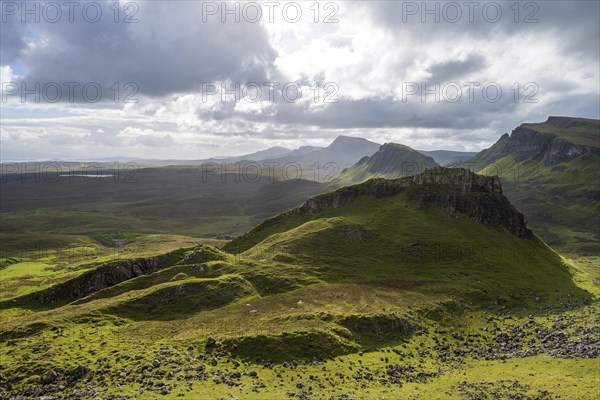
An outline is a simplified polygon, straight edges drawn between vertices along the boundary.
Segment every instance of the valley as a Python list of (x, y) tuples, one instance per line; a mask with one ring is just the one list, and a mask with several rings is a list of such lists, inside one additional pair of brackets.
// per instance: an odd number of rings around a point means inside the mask
[(496, 144), (467, 161), (463, 165), (477, 172), (487, 175), (496, 175), (501, 177), (507, 197), (527, 216), (529, 224), (544, 241), (554, 248), (564, 253), (596, 255), (600, 252), (598, 229), (600, 225), (600, 189), (599, 185), (600, 157), (600, 121), (579, 118), (551, 117), (544, 123), (523, 124), (510, 134), (503, 135)]

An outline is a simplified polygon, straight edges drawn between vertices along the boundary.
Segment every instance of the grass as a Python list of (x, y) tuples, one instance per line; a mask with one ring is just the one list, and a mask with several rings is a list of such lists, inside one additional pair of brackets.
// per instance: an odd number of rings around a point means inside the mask
[(47, 240), (48, 235), (27, 235), (7, 236), (3, 244), (3, 256), (0, 260), (0, 301), (28, 294), (74, 278), (102, 263), (123, 259), (154, 256), (183, 247), (196, 245), (201, 242), (221, 246), (223, 241), (214, 239), (196, 238), (177, 235), (143, 235), (125, 236), (129, 238), (117, 245), (110, 239), (96, 240), (86, 236), (59, 236), (53, 241)]
[(239, 276), (233, 275), (224, 275), (217, 278), (202, 279), (191, 278), (158, 284), (144, 290), (133, 292), (128, 292), (124, 295), (112, 299), (116, 304), (108, 308), (105, 312), (135, 320), (157, 319), (178, 319), (187, 314), (192, 314), (207, 310), (220, 308), (238, 299), (250, 296), (254, 293), (254, 289), (250, 283)]
[[(158, 269), (95, 292), (84, 298), (41, 305), (30, 295), (1, 302), (0, 351), (0, 389), (10, 396), (35, 396), (30, 390), (53, 370), (70, 391), (93, 387), (99, 396), (120, 395), (141, 398), (167, 397), (208, 398), (481, 398), (519, 394), (526, 398), (589, 398), (598, 391), (598, 357), (565, 359), (543, 344), (542, 329), (565, 336), (575, 347), (578, 340), (597, 340), (598, 268), (597, 259), (561, 257), (539, 239), (522, 239), (505, 231), (482, 225), (461, 214), (451, 215), (437, 207), (421, 207), (404, 194), (378, 198), (362, 196), (345, 205), (310, 215), (287, 214), (251, 232), (230, 246), (238, 252), (230, 253), (208, 245), (197, 246), (197, 238), (173, 237), (163, 243), (159, 237), (128, 235), (122, 247), (134, 254), (158, 255), (152, 251), (165, 250)], [(77, 262), (57, 269), (68, 280), (73, 272), (81, 281), (84, 272), (92, 282), (94, 274), (120, 267), (105, 255), (88, 264), (85, 255), (91, 243), (102, 250), (116, 237), (108, 235), (95, 241), (83, 238)], [(18, 263), (34, 262), (33, 279), (44, 279), (48, 265), (35, 263), (57, 262), (58, 258), (30, 261), (7, 257), (3, 260), (15, 283), (25, 275)], [(499, 338), (518, 325), (524, 334), (516, 337), (514, 354), (501, 350)], [(90, 369), (81, 379), (70, 380), (70, 371), (79, 366)], [(191, 242), (195, 245), (175, 250), (176, 245)]]
[(243, 174), (203, 174), (200, 166), (176, 166), (170, 167), (136, 169), (135, 180), (102, 179), (98, 180), (72, 179), (68, 178), (55, 180), (31, 173), (27, 176), (19, 173), (1, 175), (0, 208), (2, 212), (2, 237), (32, 235), (48, 242), (64, 236), (81, 237), (90, 235), (92, 239), (107, 240), (153, 234), (167, 234), (200, 237), (230, 236), (245, 232), (260, 220), (302, 203), (308, 197), (328, 189), (325, 185), (304, 180), (288, 181), (275, 181), (264, 176), (259, 179), (246, 179)]
[[(569, 272), (558, 256), (537, 240), (525, 240), (478, 224), (463, 216), (451, 217), (436, 209), (425, 211), (418, 209), (404, 195), (380, 199), (360, 198), (344, 208), (327, 210), (317, 217), (293, 217), (269, 228), (269, 237), (240, 255), (217, 254), (217, 259), (199, 264), (173, 265), (153, 274), (139, 277), (92, 295), (80, 306), (68, 306), (60, 312), (67, 316), (70, 309), (82, 308), (87, 313), (108, 309), (122, 297), (135, 293), (143, 300), (145, 291), (153, 292), (162, 286), (178, 286), (189, 281), (212, 279), (234, 274), (251, 284), (255, 291), (248, 292), (248, 296), (259, 296), (268, 316), (289, 312), (289, 307), (276, 313), (280, 304), (289, 304), (302, 300), (310, 305), (309, 299), (283, 300), (288, 294), (314, 287), (317, 292), (306, 298), (331, 298), (326, 294), (336, 285), (343, 287), (358, 282), (387, 299), (383, 303), (375, 297), (364, 301), (350, 296), (350, 303), (342, 307), (349, 311), (353, 309), (352, 304), (381, 304), (376, 307), (405, 312), (406, 308), (394, 306), (398, 302), (391, 293), (400, 292), (404, 301), (411, 296), (424, 305), (423, 294), (439, 293), (438, 301), (477, 298), (480, 303), (492, 303), (500, 296), (514, 303), (530, 302), (535, 295), (550, 299), (569, 292), (583, 297), (588, 296), (572, 283)], [(246, 305), (224, 307), (231, 311), (234, 320), (244, 313)], [(215, 316), (222, 324), (234, 322), (220, 309)], [(295, 329), (300, 326), (294, 317), (281, 326)], [(183, 272), (190, 278), (182, 281), (171, 279)], [(316, 326), (328, 327), (328, 322), (315, 320)], [(257, 319), (262, 319), (262, 311), (255, 307)], [(152, 302), (142, 302), (142, 307), (154, 307)], [(333, 304), (322, 304), (329, 309), (335, 309)], [(364, 308), (359, 307), (353, 313), (365, 312)], [(452, 229), (444, 230), (439, 227), (452, 225)], [(368, 266), (368, 279), (365, 280), (365, 266)], [(184, 317), (183, 310), (172, 314)], [(329, 312), (335, 317), (344, 313)], [(209, 316), (200, 313), (201, 320)], [(354, 287), (356, 293), (364, 292)], [(272, 302), (277, 307), (266, 306)]]
[[(222, 357), (203, 352), (197, 336), (196, 340), (162, 339), (153, 338), (149, 335), (131, 336), (127, 327), (132, 322), (105, 317), (88, 319), (86, 323), (64, 324), (23, 339), (13, 339), (1, 350), (3, 363), (20, 360), (18, 365), (11, 370), (32, 378), (42, 376), (58, 362), (66, 372), (80, 365), (107, 370), (104, 386), (96, 386), (101, 395), (115, 394), (114, 388), (118, 385), (120, 394), (142, 398), (156, 398), (157, 393), (148, 390), (148, 381), (169, 387), (169, 396), (184, 395), (188, 398), (201, 399), (238, 397), (255, 399), (291, 397), (293, 393), (311, 393), (306, 397), (339, 396), (344, 395), (359, 398), (469, 398), (473, 395), (491, 395), (491, 391), (504, 393), (503, 398), (518, 393), (533, 399), (547, 392), (546, 398), (593, 399), (600, 388), (597, 359), (570, 359), (552, 357), (544, 354), (522, 358), (509, 358), (505, 360), (490, 360), (464, 359), (459, 362), (440, 362), (435, 356), (433, 336), (453, 342), (449, 334), (429, 334), (406, 339), (401, 345), (383, 345), (363, 353), (357, 352), (314, 362), (264, 364), (252, 358), (251, 362), (235, 356)], [(385, 369), (389, 364), (415, 368), (412, 377), (422, 373), (433, 375), (413, 381), (403, 379), (400, 384), (379, 383), (380, 377), (387, 377)], [(158, 359), (160, 363), (141, 384), (127, 378), (135, 378), (140, 367), (150, 365)], [(234, 380), (236, 387), (221, 383), (221, 376), (229, 377), (234, 372), (240, 372), (240, 378)], [(306, 342), (295, 343), (293, 334), (287, 334), (284, 347), (305, 346)], [(374, 380), (357, 380), (357, 374), (374, 374)], [(85, 388), (86, 381), (74, 384), (72, 388)], [(479, 332), (491, 325), (480, 322)], [(328, 343), (320, 336), (317, 345)], [(169, 371), (176, 371), (174, 378), (169, 378)], [(458, 323), (453, 329), (462, 332)], [(193, 378), (181, 379), (186, 374)], [(459, 320), (464, 324), (467, 316)], [(170, 324), (165, 331), (176, 326)]]
[(517, 160), (513, 154), (499, 159), (479, 172), (484, 175), (496, 175), (502, 178), (504, 192), (514, 205), (526, 215), (530, 227), (545, 241), (553, 247), (565, 253), (596, 255), (600, 252), (598, 228), (600, 211), (600, 206), (595, 197), (598, 189), (597, 176), (600, 165), (600, 156), (596, 155), (583, 156), (571, 161), (561, 163), (556, 166), (544, 166), (542, 161), (523, 163)]
[[(466, 163), (480, 173), (487, 175), (498, 175), (502, 180), (504, 192), (513, 204), (526, 215), (530, 226), (542, 239), (554, 248), (564, 253), (579, 255), (600, 255), (600, 234), (598, 230), (600, 210), (598, 199), (598, 173), (600, 166), (600, 121), (580, 118), (558, 117), (550, 117), (546, 122), (523, 124), (510, 135), (505, 134), (491, 147), (482, 151)], [(559, 153), (563, 161), (553, 165), (545, 165), (550, 161), (555, 160)], [(512, 143), (513, 152), (507, 152), (509, 142)], [(565, 142), (580, 146), (580, 148), (569, 147)], [(544, 143), (549, 147), (544, 149), (536, 147)], [(529, 131), (539, 132), (539, 135), (530, 136)], [(585, 154), (581, 154), (581, 146), (586, 146)], [(531, 139), (539, 141), (534, 143), (524, 142)], [(523, 146), (532, 146), (530, 150)]]
[(555, 136), (572, 143), (587, 146), (600, 147), (600, 121), (591, 119), (575, 118), (555, 117), (556, 123), (547, 123), (534, 123), (522, 124), (521, 127), (548, 134)]
[(415, 175), (422, 172), (426, 169), (437, 165), (435, 161), (428, 156), (416, 151), (409, 147), (394, 143), (387, 143), (380, 148), (377, 152), (370, 157), (365, 158), (352, 166), (346, 169), (339, 175), (332, 180), (331, 184), (338, 186), (342, 186), (351, 184), (364, 182), (368, 179), (382, 177), (388, 179), (394, 179), (406, 176)]

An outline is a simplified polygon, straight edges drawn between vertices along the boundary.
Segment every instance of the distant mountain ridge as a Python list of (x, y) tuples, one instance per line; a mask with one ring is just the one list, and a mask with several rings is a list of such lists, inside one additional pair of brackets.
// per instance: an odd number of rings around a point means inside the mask
[(376, 152), (381, 145), (363, 138), (340, 135), (327, 147), (318, 149), (304, 154), (291, 154), (281, 157), (267, 160), (284, 164), (289, 163), (309, 164), (318, 163), (322, 165), (329, 163), (335, 163), (340, 169), (348, 167), (352, 165), (365, 156), (368, 156)]
[(313, 152), (319, 150), (323, 149), (323, 147), (306, 145), (293, 150), (286, 154), (284, 155), (289, 156), (302, 156)]
[(279, 146), (275, 146), (267, 149), (244, 155), (238, 156), (212, 158), (211, 161), (213, 160), (229, 162), (248, 161), (258, 161), (263, 160), (268, 158), (277, 157), (287, 154), (293, 151), (291, 149)]

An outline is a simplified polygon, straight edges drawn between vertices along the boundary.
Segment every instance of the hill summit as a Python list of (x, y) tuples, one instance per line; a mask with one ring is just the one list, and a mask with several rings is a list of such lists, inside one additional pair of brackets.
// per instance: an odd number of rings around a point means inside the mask
[(363, 183), (344, 187), (337, 190), (310, 198), (301, 206), (267, 220), (252, 230), (233, 241), (226, 246), (227, 251), (244, 251), (265, 237), (265, 232), (273, 233), (269, 228), (293, 216), (315, 216), (329, 209), (335, 209), (348, 205), (361, 197), (381, 198), (405, 195), (421, 209), (432, 207), (440, 208), (450, 215), (465, 214), (471, 219), (485, 225), (507, 231), (520, 238), (534, 238), (533, 233), (527, 228), (525, 217), (511, 205), (503, 193), (499, 177), (482, 176), (462, 168), (433, 167), (420, 174), (391, 180), (380, 178), (371, 179)]
[(346, 183), (358, 183), (370, 178), (380, 177), (384, 178), (393, 179), (420, 173), (427, 169), (438, 165), (432, 157), (423, 154), (407, 146), (395, 143), (386, 143), (379, 148), (378, 151), (371, 156), (364, 157), (353, 166), (342, 172), (335, 181), (342, 184)]

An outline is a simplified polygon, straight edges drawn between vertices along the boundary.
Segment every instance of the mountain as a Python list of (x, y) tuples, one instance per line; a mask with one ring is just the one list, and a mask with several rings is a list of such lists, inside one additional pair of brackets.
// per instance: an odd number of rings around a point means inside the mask
[(417, 174), (437, 165), (433, 158), (425, 155), (407, 146), (394, 143), (386, 143), (380, 147), (378, 151), (371, 156), (364, 157), (357, 163), (351, 167), (343, 171), (339, 176), (334, 179), (334, 183), (341, 184), (359, 183), (367, 179), (377, 177), (392, 179)]
[(336, 164), (340, 170), (352, 165), (365, 156), (373, 154), (379, 149), (381, 145), (362, 138), (343, 136), (338, 136), (329, 146), (303, 154), (286, 156), (271, 160), (279, 162), (283, 164), (295, 162), (304, 165), (310, 165), (316, 163), (323, 165), (330, 163)]
[[(292, 150), (281, 147), (273, 147), (269, 149), (246, 155), (233, 157), (206, 160), (206, 162), (215, 162), (231, 164), (238, 163), (245, 165), (258, 162), (264, 173), (271, 174), (274, 180), (292, 181), (301, 180), (316, 182), (324, 182), (329, 181), (339, 174), (343, 169), (352, 165), (365, 156), (375, 153), (380, 145), (362, 138), (339, 136), (327, 147), (309, 146), (302, 146), (297, 149)], [(230, 171), (236, 168), (231, 166)]]
[(375, 153), (380, 145), (362, 138), (343, 136), (338, 136), (330, 145), (324, 148), (312, 146), (304, 146), (278, 157), (261, 160), (266, 171), (271, 168), (275, 175), (285, 181), (306, 180), (316, 182), (329, 182), (345, 168), (351, 166), (363, 157)]
[(217, 160), (226, 162), (231, 163), (242, 161), (259, 161), (267, 159), (276, 157), (280, 157), (293, 151), (290, 149), (278, 146), (274, 146), (264, 150), (259, 151), (245, 155), (229, 157), (221, 158), (216, 158), (208, 160), (213, 161)]
[(305, 145), (307, 146), (302, 146), (297, 149), (293, 150), (286, 154), (286, 156), (292, 157), (297, 156), (302, 156), (313, 152), (319, 150), (323, 149), (323, 147)]
[(545, 123), (525, 123), (513, 130), (511, 134), (505, 134), (491, 147), (482, 151), (465, 163), (469, 168), (486, 175), (496, 175), (501, 177), (507, 197), (526, 215), (533, 230), (550, 245), (564, 251), (586, 254), (600, 254), (598, 243), (600, 239), (600, 194), (598, 175), (600, 168), (600, 120), (565, 117), (549, 117)]
[[(380, 145), (366, 139), (346, 136), (339, 136), (327, 147), (319, 151), (316, 155), (321, 158), (334, 160), (342, 167), (350, 166), (363, 157), (367, 155), (371, 155), (379, 149)], [(313, 151), (310, 155), (315, 155)]]
[(209, 160), (212, 161), (216, 160), (230, 163), (244, 161), (261, 161), (275, 158), (304, 156), (315, 151), (323, 149), (322, 147), (305, 145), (307, 146), (302, 146), (296, 149), (289, 149), (284, 147), (278, 146), (271, 147), (267, 149), (245, 155), (221, 158), (215, 158)]
[(478, 152), (466, 152), (443, 150), (436, 150), (430, 151), (416, 150), (419, 152), (433, 158), (435, 162), (442, 166), (447, 166), (451, 164), (461, 163), (475, 156)]

